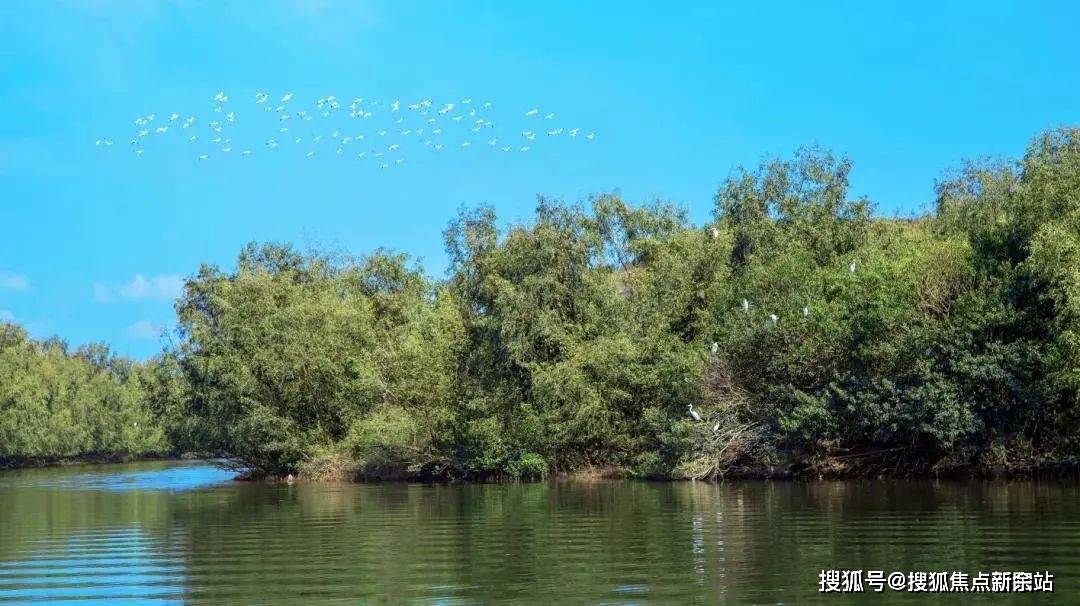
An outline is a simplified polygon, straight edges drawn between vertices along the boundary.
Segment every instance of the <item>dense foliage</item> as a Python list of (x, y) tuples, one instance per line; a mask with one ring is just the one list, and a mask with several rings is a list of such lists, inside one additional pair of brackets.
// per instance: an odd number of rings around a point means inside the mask
[(165, 452), (169, 448), (160, 425), (147, 409), (145, 395), (150, 379), (142, 365), (111, 354), (105, 345), (89, 345), (69, 354), (66, 344), (59, 340), (34, 341), (28, 338), (25, 330), (13, 324), (0, 322), (0, 465), (32, 460), (51, 460), (71, 457), (137, 455)]
[[(43, 409), (84, 410), (77, 396), (58, 404), (46, 387), (12, 389), (5, 377), (26, 360), (84, 368), (90, 384), (113, 390), (97, 400), (131, 405), (161, 422), (174, 449), (219, 451), (258, 473), (354, 474), (369, 477), (540, 477), (552, 471), (619, 469), (643, 476), (697, 477), (770, 468), (854, 472), (1033, 466), (1072, 460), (1078, 450), (1080, 367), (1080, 130), (1057, 130), (1035, 139), (1022, 160), (970, 163), (940, 183), (934, 210), (913, 220), (876, 216), (870, 201), (848, 196), (849, 161), (815, 148), (730, 175), (718, 189), (713, 222), (695, 227), (680, 208), (661, 202), (633, 206), (611, 194), (574, 206), (541, 198), (531, 222), (502, 227), (491, 207), (462, 210), (444, 232), (450, 264), (447, 280), (430, 280), (404, 256), (381, 251), (361, 258), (272, 244), (247, 246), (232, 272), (207, 265), (189, 279), (180, 302), (177, 345), (133, 373), (22, 340), (0, 349), (0, 447), (9, 452), (57, 449), (48, 429), (27, 429), (34, 423), (66, 423)], [(96, 437), (77, 449), (93, 450), (115, 438)], [(51, 373), (24, 369), (40, 383)]]

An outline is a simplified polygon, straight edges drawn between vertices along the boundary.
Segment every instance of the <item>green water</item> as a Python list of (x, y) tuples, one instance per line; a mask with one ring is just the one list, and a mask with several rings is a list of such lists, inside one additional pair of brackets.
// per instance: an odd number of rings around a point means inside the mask
[[(616, 482), (440, 486), (404, 485), (271, 485), (231, 482), (229, 474), (204, 463), (142, 463), (0, 473), (0, 604), (46, 602), (262, 604), (377, 603), (459, 604), (494, 603), (588, 604), (913, 603), (930, 600), (937, 603), (1080, 603), (1080, 486), (1074, 483), (905, 481), (670, 483)], [(860, 594), (819, 594), (818, 575), (822, 568), (898, 571), (1050, 571), (1054, 576), (1054, 593), (931, 595), (890, 591)]]

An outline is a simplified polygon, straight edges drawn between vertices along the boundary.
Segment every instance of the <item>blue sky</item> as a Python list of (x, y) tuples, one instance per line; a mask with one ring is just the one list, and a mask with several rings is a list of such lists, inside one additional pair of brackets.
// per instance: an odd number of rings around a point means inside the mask
[[(77, 344), (101, 340), (130, 355), (148, 357), (161, 348), (156, 329), (174, 322), (171, 300), (185, 277), (206, 261), (230, 268), (240, 247), (250, 241), (280, 240), (345, 248), (358, 254), (382, 245), (419, 256), (432, 276), (446, 270), (440, 232), (459, 206), (492, 203), (505, 221), (526, 219), (540, 193), (571, 201), (618, 188), (629, 200), (670, 199), (686, 206), (698, 222), (709, 218), (715, 189), (732, 168), (816, 142), (854, 159), (853, 194), (872, 197), (881, 213), (914, 212), (932, 200), (934, 179), (963, 159), (986, 155), (1020, 155), (1030, 137), (1049, 127), (1077, 123), (1080, 112), (1080, 43), (1073, 29), (1080, 19), (1076, 3), (967, 2), (510, 3), (394, 2), (199, 2), (6, 0), (0, 8), (0, 319), (15, 319), (37, 336), (58, 334)], [(306, 103), (320, 97), (451, 101), (471, 97), (489, 100), (508, 122), (534, 106), (598, 134), (590, 145), (553, 145), (524, 154), (458, 154), (410, 162), (386, 171), (333, 157), (307, 162), (295, 155), (222, 156), (201, 163), (177, 144), (135, 157), (128, 143), (134, 118), (151, 112), (208, 115), (218, 90), (248, 108), (257, 90), (277, 96), (289, 90)], [(106, 151), (93, 145), (104, 135), (117, 143)]]

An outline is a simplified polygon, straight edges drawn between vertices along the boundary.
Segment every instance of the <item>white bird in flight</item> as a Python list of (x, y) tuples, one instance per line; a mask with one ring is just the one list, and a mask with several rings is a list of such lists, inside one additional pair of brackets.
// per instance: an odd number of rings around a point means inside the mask
[[(287, 104), (296, 99), (293, 92), (287, 91), (281, 95), (277, 104), (272, 103), (270, 93), (260, 90), (249, 97), (252, 111), (261, 108), (272, 115), (265, 118), (278, 125), (275, 129), (283, 135), (291, 130), (284, 123), (293, 118), (312, 123), (314, 133), (306, 137), (294, 137), (295, 148), (309, 159), (316, 156), (314, 147), (324, 136), (317, 131), (324, 129), (337, 144), (334, 148), (336, 155), (344, 154), (345, 146), (376, 133), (386, 138), (385, 149), (399, 157), (376, 163), (393, 166), (403, 164), (410, 150), (425, 147), (440, 151), (447, 146), (463, 150), (477, 147), (503, 153), (530, 151), (538, 133), (531, 130), (520, 131), (525, 144), (517, 147), (505, 144), (513, 135), (500, 127), (483, 112), (495, 106), (492, 102), (475, 103), (472, 97), (436, 104), (430, 99), (406, 103), (398, 99), (382, 101), (355, 96), (349, 104), (347, 112), (337, 113), (342, 105), (333, 94), (314, 99), (315, 113), (301, 109), (287, 111)], [(201, 160), (230, 153), (235, 146), (241, 156), (254, 155), (249, 136), (257, 136), (262, 110), (253, 116), (244, 113), (244, 104), (229, 103), (230, 97), (223, 89), (216, 92), (207, 108), (221, 114), (221, 118), (206, 122), (213, 136), (203, 139), (197, 134), (187, 133), (186, 144), (200, 146), (195, 156)], [(195, 130), (197, 115), (171, 111), (163, 113), (163, 123), (154, 124), (158, 114), (151, 112), (135, 118), (136, 132), (131, 150), (137, 155), (144, 155), (143, 139), (167, 133), (172, 122), (183, 128)], [(542, 131), (551, 139), (568, 134), (568, 141), (583, 132), (580, 127), (560, 126), (556, 112), (541, 112), (536, 106), (525, 112), (526, 117), (541, 117), (554, 123)], [(371, 120), (372, 129), (349, 136), (345, 123), (354, 120)], [(255, 139), (263, 141), (266, 149), (276, 149), (280, 145), (277, 139), (263, 137)], [(94, 141), (95, 147), (106, 148), (112, 145), (112, 138), (100, 137)], [(384, 155), (380, 152), (358, 151), (357, 159)], [(244, 131), (232, 131), (243, 116), (245, 125)], [(445, 141), (444, 135), (458, 139), (457, 147)], [(596, 134), (590, 130), (584, 137), (592, 141)], [(235, 143), (225, 134), (236, 137)], [(164, 142), (170, 139), (154, 137)], [(480, 133), (489, 130), (481, 139)]]

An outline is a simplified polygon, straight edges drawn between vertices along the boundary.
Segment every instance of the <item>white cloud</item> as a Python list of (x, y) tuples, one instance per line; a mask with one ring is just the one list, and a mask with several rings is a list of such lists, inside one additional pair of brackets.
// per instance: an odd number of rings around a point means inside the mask
[(12, 272), (4, 270), (0, 270), (0, 291), (8, 291), (23, 292), (31, 290), (31, 285), (27, 275)]
[(124, 298), (136, 300), (151, 299), (174, 299), (182, 295), (184, 282), (179, 275), (158, 275), (148, 280), (142, 274), (137, 274), (133, 281), (120, 287), (119, 292)]
[(93, 295), (95, 300), (99, 302), (110, 302), (119, 297), (129, 300), (174, 300), (183, 294), (184, 280), (181, 276), (172, 274), (161, 274), (148, 278), (141, 274), (137, 274), (131, 281), (114, 289), (100, 282), (93, 284)]
[(128, 327), (128, 335), (133, 338), (143, 340), (155, 340), (160, 338), (163, 331), (163, 327), (145, 320), (140, 320)]

